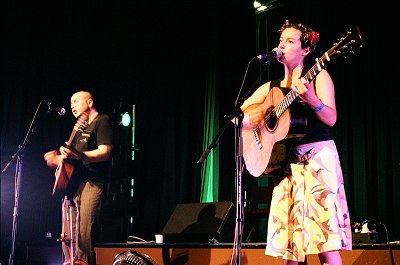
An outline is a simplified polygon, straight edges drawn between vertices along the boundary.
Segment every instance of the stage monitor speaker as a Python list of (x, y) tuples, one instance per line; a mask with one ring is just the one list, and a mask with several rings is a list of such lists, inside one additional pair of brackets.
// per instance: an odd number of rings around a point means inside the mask
[(163, 229), (164, 241), (168, 243), (191, 242), (195, 242), (206, 243), (214, 239), (220, 242), (231, 242), (233, 239), (234, 228), (231, 226), (234, 222), (234, 214), (230, 213), (233, 207), (233, 203), (229, 201), (222, 201), (224, 202), (201, 203), (178, 204)]

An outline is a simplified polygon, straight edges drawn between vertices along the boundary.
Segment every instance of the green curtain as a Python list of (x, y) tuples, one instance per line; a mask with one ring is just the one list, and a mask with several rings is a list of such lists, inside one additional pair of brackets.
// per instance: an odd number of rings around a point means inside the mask
[[(215, 63), (210, 63), (209, 82), (206, 90), (205, 103), (204, 129), (203, 150), (207, 150), (217, 134), (219, 129), (219, 113), (217, 105), (218, 99), (217, 101), (216, 82), (215, 83), (216, 77)], [(218, 145), (211, 149), (211, 150), (203, 164), (201, 170), (201, 187), (200, 202), (206, 203), (207, 202), (216, 202), (219, 198), (218, 194), (219, 188), (219, 149)]]

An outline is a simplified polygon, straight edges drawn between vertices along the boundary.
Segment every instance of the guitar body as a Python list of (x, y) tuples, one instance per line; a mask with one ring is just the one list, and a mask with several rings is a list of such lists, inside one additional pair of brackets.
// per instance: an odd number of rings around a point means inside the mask
[(54, 196), (59, 192), (65, 191), (66, 190), (71, 179), (74, 171), (74, 165), (70, 163), (65, 160), (64, 160), (60, 163), (59, 163), (56, 169), (55, 174), (55, 181), (52, 194)]
[(265, 119), (255, 128), (251, 128), (243, 126), (242, 130), (243, 144), (243, 154), (246, 167), (250, 174), (257, 177), (263, 174), (268, 166), (274, 146), (278, 142), (286, 138), (299, 137), (303, 137), (306, 126), (306, 119), (303, 117), (292, 113), (290, 108), (285, 111), (278, 119), (274, 113), (274, 109), (285, 97), (286, 93), (282, 88), (274, 87), (270, 91), (262, 104), (253, 106), (259, 108), (266, 109)]
[[(52, 195), (54, 196), (57, 194), (63, 193), (67, 188), (70, 181), (73, 175), (74, 169), (74, 165), (63, 159), (57, 166), (55, 173), (55, 183), (53, 187)], [(69, 139), (65, 147), (70, 148), (76, 140), (80, 132), (82, 132), (88, 125), (89, 114), (87, 112), (83, 112), (79, 117), (73, 129)]]

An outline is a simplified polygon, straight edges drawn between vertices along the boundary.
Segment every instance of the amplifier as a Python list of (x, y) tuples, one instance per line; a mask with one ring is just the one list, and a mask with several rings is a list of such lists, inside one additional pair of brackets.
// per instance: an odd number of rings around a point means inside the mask
[(361, 244), (366, 244), (377, 243), (379, 238), (378, 233), (376, 232), (369, 232), (365, 233), (357, 232), (352, 232), (352, 243), (356, 245)]

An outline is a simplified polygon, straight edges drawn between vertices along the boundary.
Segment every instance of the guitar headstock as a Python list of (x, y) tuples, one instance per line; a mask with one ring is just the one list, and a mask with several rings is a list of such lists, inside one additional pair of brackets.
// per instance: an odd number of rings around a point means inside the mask
[(342, 37), (338, 39), (336, 43), (334, 43), (333, 47), (328, 50), (327, 52), (328, 56), (330, 59), (334, 59), (340, 57), (346, 58), (348, 54), (349, 55), (353, 55), (354, 54), (356, 49), (358, 49), (362, 47), (363, 38), (359, 28), (357, 25), (347, 31)]
[(323, 54), (320, 58), (316, 59), (316, 62), (311, 68), (304, 76), (308, 82), (311, 82), (321, 70), (325, 67), (327, 62), (338, 57), (342, 57), (346, 58), (347, 54), (354, 54), (356, 48), (361, 48), (363, 40), (361, 33), (357, 25), (355, 27), (349, 30), (335, 43), (334, 43), (333, 47)]
[(74, 127), (74, 130), (77, 131), (82, 131), (88, 126), (88, 122), (89, 116), (88, 112), (84, 112), (78, 116), (77, 121)]

